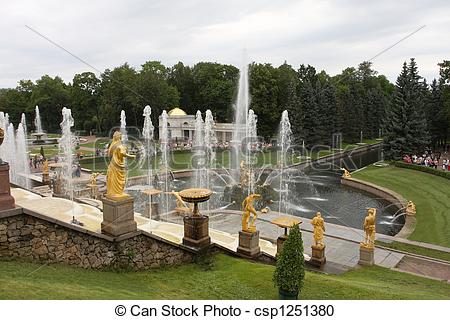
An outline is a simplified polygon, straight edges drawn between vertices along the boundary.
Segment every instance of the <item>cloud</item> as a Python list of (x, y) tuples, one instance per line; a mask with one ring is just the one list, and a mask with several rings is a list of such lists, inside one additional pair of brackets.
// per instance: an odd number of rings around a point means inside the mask
[(192, 65), (200, 61), (215, 61), (237, 65), (241, 64), (241, 51), (246, 46), (250, 60), (278, 65), (286, 61), (295, 67), (302, 63), (311, 64), (334, 75), (349, 66), (355, 66), (362, 61), (374, 56), (422, 25), (426, 27), (373, 60), (376, 69), (394, 82), (403, 61), (416, 56), (421, 74), (430, 80), (438, 75), (437, 63), (449, 57), (450, 6), (447, 1), (434, 1), (432, 5), (425, 1), (360, 1), (356, 0), (336, 1), (305, 0), (301, 1), (240, 0), (218, 1), (197, 0), (169, 1), (158, 0), (148, 1), (91, 1), (83, 0), (71, 2), (43, 0), (37, 1), (28, 0), (2, 3), (0, 17), (0, 28), (2, 36), (2, 46), (0, 50), (0, 87), (14, 87), (19, 79), (37, 79), (44, 74), (58, 75), (68, 82), (72, 80), (74, 74), (90, 70), (90, 68), (27, 29), (28, 25), (102, 71), (128, 62), (137, 68), (147, 60), (159, 60), (169, 66), (179, 61)]

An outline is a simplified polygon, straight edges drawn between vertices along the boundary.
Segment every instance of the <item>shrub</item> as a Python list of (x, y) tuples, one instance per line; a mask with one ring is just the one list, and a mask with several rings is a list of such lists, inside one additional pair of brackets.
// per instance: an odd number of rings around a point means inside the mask
[(305, 264), (303, 253), (303, 246), (302, 235), (298, 224), (291, 228), (289, 235), (283, 246), (283, 248), (277, 259), (276, 268), (273, 277), (274, 284), (285, 291), (292, 292), (300, 292), (303, 285), (305, 274), (304, 268)]
[(406, 163), (401, 161), (395, 161), (394, 164), (397, 167), (415, 170), (443, 177), (443, 178), (450, 179), (450, 171), (448, 171), (440, 170), (429, 167), (413, 164)]

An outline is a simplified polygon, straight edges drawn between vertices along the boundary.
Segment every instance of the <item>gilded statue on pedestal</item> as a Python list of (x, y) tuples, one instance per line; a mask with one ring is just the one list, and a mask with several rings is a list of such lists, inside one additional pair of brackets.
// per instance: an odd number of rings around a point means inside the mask
[(351, 174), (350, 173), (347, 169), (343, 168), (340, 169), (343, 171), (342, 178), (347, 178), (345, 179), (350, 178), (351, 178)]
[[(256, 228), (255, 223), (257, 219), (257, 212), (253, 205), (253, 203), (256, 199), (260, 199), (262, 195), (256, 194), (250, 194), (250, 195), (246, 197), (242, 203), (243, 216), (242, 217), (242, 231), (253, 233), (256, 232)], [(249, 226), (249, 224), (250, 216), (253, 215), (253, 218), (250, 224)]]
[(43, 167), (42, 172), (44, 174), (48, 174), (49, 172), (49, 166), (47, 158), (43, 163)]
[(108, 150), (108, 154), (111, 159), (107, 171), (107, 190), (106, 197), (113, 200), (119, 200), (130, 196), (124, 192), (126, 180), (126, 173), (125, 162), (126, 158), (135, 158), (135, 155), (127, 154), (127, 148), (122, 144), (121, 140), (122, 136), (120, 132), (116, 131), (113, 136), (113, 139), (110, 145)]
[(416, 208), (415, 204), (411, 201), (408, 201), (406, 209), (406, 213), (409, 215), (415, 215), (416, 213)]
[(323, 248), (324, 246), (324, 237), (325, 227), (324, 220), (321, 216), (321, 212), (317, 212), (315, 217), (311, 220), (311, 224), (312, 224), (314, 228), (313, 232), (314, 240), (314, 245), (312, 246), (315, 246), (319, 248)]
[(373, 249), (374, 247), (375, 242), (376, 226), (376, 208), (368, 208), (367, 211), (367, 215), (365, 218), (363, 227), (365, 232), (365, 237), (364, 242), (361, 243), (361, 247), (364, 247), (369, 249)]

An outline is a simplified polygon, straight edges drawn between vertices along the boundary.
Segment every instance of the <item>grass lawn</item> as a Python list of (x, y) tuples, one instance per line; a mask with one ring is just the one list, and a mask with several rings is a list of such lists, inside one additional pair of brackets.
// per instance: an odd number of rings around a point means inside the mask
[[(274, 267), (250, 262), (223, 255), (219, 255), (214, 258), (213, 268), (207, 270), (196, 264), (139, 272), (92, 271), (58, 265), (50, 265), (37, 269), (42, 265), (33, 263), (9, 261), (0, 261), (0, 299), (277, 299), (277, 289), (273, 286), (272, 277)], [(450, 299), (450, 285), (444, 282), (423, 278), (378, 267), (371, 267), (351, 271), (339, 276), (307, 272), (304, 289), (301, 295), (302, 299)]]
[(415, 230), (409, 239), (424, 242), (450, 247), (450, 181), (444, 178), (437, 176), (413, 170), (398, 168), (394, 166), (384, 167), (370, 166), (351, 175), (355, 178), (364, 180), (390, 189), (400, 194), (408, 200), (412, 200), (416, 205), (417, 213), (416, 212), (417, 224)]
[(398, 242), (387, 243), (379, 241), (376, 240), (376, 245), (377, 245), (394, 249), (412, 253), (415, 254), (426, 256), (438, 259), (445, 260), (450, 262), (450, 253), (440, 251), (421, 247), (409, 244)]

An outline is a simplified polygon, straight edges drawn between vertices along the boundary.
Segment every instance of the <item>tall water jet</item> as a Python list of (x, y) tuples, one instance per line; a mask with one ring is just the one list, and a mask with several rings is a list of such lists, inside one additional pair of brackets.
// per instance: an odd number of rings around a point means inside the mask
[[(59, 156), (63, 163), (61, 176), (64, 187), (64, 192), (70, 199), (73, 203), (74, 197), (73, 170), (73, 153), (75, 142), (75, 138), (71, 130), (74, 124), (74, 120), (71, 113), (71, 109), (65, 108), (65, 106), (62, 110), (63, 121), (59, 124), (62, 130), (62, 134), (59, 143)], [(72, 205), (72, 224), (80, 224), (75, 217), (74, 206), (74, 202)]]
[(255, 181), (254, 164), (253, 157), (253, 153), (257, 151), (257, 116), (251, 108), (248, 112), (246, 132), (245, 141), (245, 167), (247, 168), (248, 178), (248, 190), (247, 194), (254, 193)]
[(19, 123), (18, 128), (16, 132), (16, 161), (17, 163), (16, 168), (18, 172), (17, 183), (20, 186), (29, 190), (31, 186), (29, 178), (30, 171), (28, 150), (26, 134), (26, 130), (22, 123)]
[(210, 175), (211, 169), (214, 169), (215, 155), (214, 148), (217, 141), (216, 135), (214, 130), (215, 122), (211, 110), (207, 109), (205, 117), (204, 132), (205, 150), (206, 154), (205, 157), (206, 175), (206, 179), (205, 188), (212, 189), (210, 178), (211, 179)]
[(165, 212), (168, 212), (169, 204), (169, 173), (170, 175), (169, 166), (169, 143), (168, 120), (168, 115), (166, 111), (167, 110), (163, 110), (161, 117), (162, 118), (161, 129), (160, 144), (161, 158), (160, 171), (164, 178), (163, 182), (164, 200), (164, 206)]
[(198, 110), (196, 114), (194, 130), (194, 138), (193, 143), (194, 157), (195, 179), (194, 183), (195, 187), (199, 188), (203, 188), (205, 179), (204, 174), (205, 176), (204, 167), (204, 140), (203, 136), (204, 128), (204, 124), (201, 112)]
[(154, 151), (152, 147), (152, 143), (154, 138), (154, 127), (151, 121), (151, 108), (148, 104), (144, 109), (143, 113), (144, 119), (143, 129), (142, 131), (145, 142), (145, 150), (147, 165), (147, 183), (149, 187), (153, 187), (152, 163), (152, 155), (154, 155)]
[(279, 197), (279, 212), (281, 212), (282, 204), (287, 203), (288, 189), (288, 185), (285, 180), (284, 177), (285, 170), (288, 164), (288, 152), (290, 148), (291, 144), (292, 133), (291, 126), (289, 119), (288, 111), (284, 110), (282, 113), (279, 132), (279, 147), (278, 164), (280, 172)]
[(127, 143), (128, 139), (127, 135), (126, 122), (126, 118), (125, 111), (123, 110), (121, 110), (120, 117), (120, 131), (122, 135), (122, 141), (123, 143)]
[(34, 122), (35, 128), (36, 133), (43, 133), (43, 130), (41, 120), (40, 113), (38, 105), (36, 105), (35, 110), (35, 118)]
[(21, 116), (21, 122), (20, 122), (22, 125), (25, 136), (26, 138), (28, 133), (26, 119), (25, 113), (22, 113)]
[[(15, 137), (14, 128), (13, 124), (9, 124), (5, 133), (5, 136), (3, 144), (4, 145), (3, 154), (3, 160), (9, 163), (10, 168), (9, 172), (10, 178), (11, 183), (18, 185), (18, 174), (16, 156), (16, 150)], [(5, 120), (5, 126), (7, 123)]]
[(244, 53), (244, 60), (240, 72), (237, 99), (235, 106), (235, 117), (234, 121), (235, 125), (231, 144), (232, 148), (231, 161), (231, 168), (236, 180), (239, 180), (239, 171), (242, 158), (242, 143), (246, 136), (247, 120), (250, 101), (249, 91), (248, 68), (247, 58)]

